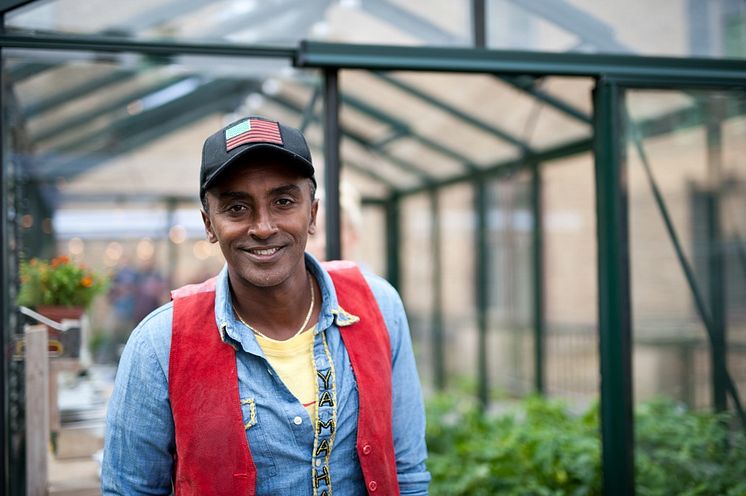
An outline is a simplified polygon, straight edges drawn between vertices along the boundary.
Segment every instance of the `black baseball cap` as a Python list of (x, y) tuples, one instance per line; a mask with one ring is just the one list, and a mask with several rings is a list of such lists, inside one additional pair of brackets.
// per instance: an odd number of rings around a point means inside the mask
[(310, 178), (316, 186), (315, 173), (308, 144), (300, 130), (266, 118), (255, 116), (250, 116), (235, 121), (208, 137), (204, 142), (200, 175), (200, 198), (204, 198), (206, 191), (224, 171), (233, 165), (250, 163), (251, 159), (260, 157), (264, 158), (271, 157), (290, 165), (295, 165), (303, 176)]

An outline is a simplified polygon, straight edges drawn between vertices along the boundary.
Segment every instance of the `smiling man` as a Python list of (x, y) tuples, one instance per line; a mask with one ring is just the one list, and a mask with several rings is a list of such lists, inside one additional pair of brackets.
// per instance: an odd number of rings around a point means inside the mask
[(304, 251), (308, 236), (315, 232), (318, 206), (314, 168), (306, 140), (298, 130), (264, 118), (254, 117), (238, 120), (207, 138), (204, 144), (200, 180), (203, 219), (208, 240), (219, 245), (227, 263), (213, 280), (172, 291), (172, 302), (153, 312), (136, 327), (123, 353), (107, 415), (102, 483), (104, 495), (174, 494), (181, 495), (290, 495), (427, 494), (430, 477), (425, 467), (424, 410), (406, 317), (399, 295), (388, 283), (343, 261), (323, 265)]

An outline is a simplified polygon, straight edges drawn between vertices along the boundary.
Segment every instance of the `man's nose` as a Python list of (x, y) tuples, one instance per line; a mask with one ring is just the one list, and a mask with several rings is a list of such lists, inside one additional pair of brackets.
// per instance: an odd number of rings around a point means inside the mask
[(277, 227), (271, 216), (267, 211), (257, 212), (256, 218), (249, 230), (249, 235), (262, 239), (268, 238), (278, 231)]

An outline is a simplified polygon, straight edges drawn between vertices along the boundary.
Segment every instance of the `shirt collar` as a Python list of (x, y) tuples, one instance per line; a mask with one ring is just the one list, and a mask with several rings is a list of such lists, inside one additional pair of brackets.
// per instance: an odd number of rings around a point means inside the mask
[[(215, 307), (216, 323), (223, 341), (237, 349), (241, 347), (246, 352), (258, 355), (263, 355), (253, 333), (248, 330), (237, 318), (233, 310), (231, 292), (230, 293), (227, 265), (221, 270), (216, 282)], [(305, 253), (305, 262), (307, 268), (318, 283), (321, 291), (322, 303), (318, 321), (314, 333), (325, 332), (333, 323), (340, 327), (350, 325), (360, 321), (359, 317), (344, 310), (339, 304), (334, 286), (331, 277), (318, 260), (309, 253)], [(250, 320), (250, 316), (243, 317)]]

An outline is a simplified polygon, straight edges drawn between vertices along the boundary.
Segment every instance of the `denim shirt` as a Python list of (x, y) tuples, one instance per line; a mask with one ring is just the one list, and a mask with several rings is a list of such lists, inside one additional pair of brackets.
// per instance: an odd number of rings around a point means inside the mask
[[(367, 494), (356, 448), (358, 401), (356, 385), (348, 356), (338, 328), (358, 320), (339, 306), (331, 277), (312, 256), (306, 254), (306, 266), (319, 283), (323, 300), (314, 338), (313, 354), (317, 369), (324, 367), (333, 370), (333, 379), (326, 382), (334, 396), (333, 410), (320, 408), (319, 415), (333, 415), (336, 423), (330, 451), (322, 456), (313, 456), (320, 441), (306, 410), (283, 383), (265, 357), (252, 332), (237, 320), (232, 310), (227, 268), (222, 269), (216, 284), (215, 317), (222, 339), (235, 347), (240, 395), (246, 433), (257, 474), (257, 495), (300, 495), (316, 496), (326, 490), (328, 494), (349, 495)], [(108, 406), (101, 490), (104, 495), (170, 494), (172, 490), (173, 456), (175, 451), (174, 426), (168, 394), (168, 373), (173, 305), (169, 302), (146, 317), (132, 333), (120, 360), (113, 393)], [(364, 274), (377, 301), (389, 333), (392, 352), (392, 375), (393, 433), (398, 479), (402, 495), (427, 495), (430, 478), (426, 469), (425, 420), (422, 396), (406, 317), (399, 295), (386, 281), (374, 275)], [(321, 383), (317, 395), (326, 392)]]

